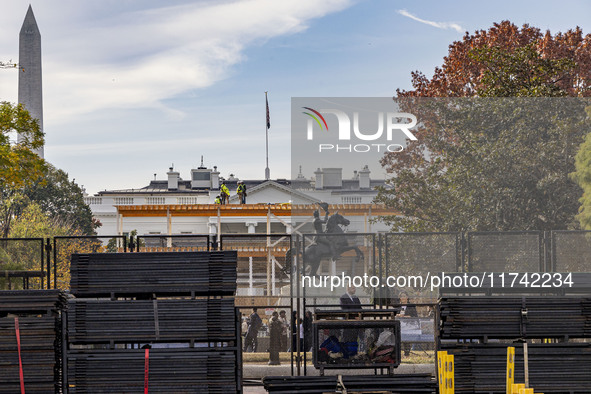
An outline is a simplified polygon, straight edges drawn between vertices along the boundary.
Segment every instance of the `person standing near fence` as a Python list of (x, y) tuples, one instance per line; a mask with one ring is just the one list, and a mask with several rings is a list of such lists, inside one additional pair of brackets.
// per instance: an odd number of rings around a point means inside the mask
[(243, 352), (246, 352), (250, 345), (252, 352), (257, 352), (258, 338), (258, 332), (262, 325), (262, 320), (257, 312), (257, 307), (253, 308), (253, 313), (249, 317), (249, 324), (244, 343)]
[(269, 327), (270, 342), (269, 347), (269, 360), (268, 365), (280, 365), (279, 353), (281, 344), (281, 338), (283, 335), (283, 327), (278, 314), (276, 311), (274, 311), (270, 320)]
[[(401, 309), (400, 316), (403, 318), (417, 318), (418, 314), (416, 308), (416, 306), (412, 305), (407, 305), (409, 301), (408, 294), (403, 291), (399, 293), (399, 302)], [(404, 356), (409, 356), (412, 349), (412, 344), (405, 341), (402, 345), (404, 352)]]
[(281, 340), (280, 351), (284, 352), (288, 350), (289, 344), (288, 346), (290, 334), (289, 333), (289, 321), (286, 316), (286, 311), (282, 309), (279, 313), (279, 321), (281, 322), (282, 326), (282, 331)]

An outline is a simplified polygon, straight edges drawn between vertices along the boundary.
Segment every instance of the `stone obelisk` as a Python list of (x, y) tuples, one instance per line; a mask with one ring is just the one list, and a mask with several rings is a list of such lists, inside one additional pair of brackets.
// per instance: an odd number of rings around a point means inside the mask
[[(42, 88), (41, 38), (41, 36), (31, 6), (29, 5), (19, 36), (19, 70), (18, 93), (18, 102), (24, 105), (33, 118), (39, 119), (38, 120), (41, 131), (43, 131), (43, 111)], [(44, 158), (44, 151), (42, 146), (37, 152), (40, 157)]]

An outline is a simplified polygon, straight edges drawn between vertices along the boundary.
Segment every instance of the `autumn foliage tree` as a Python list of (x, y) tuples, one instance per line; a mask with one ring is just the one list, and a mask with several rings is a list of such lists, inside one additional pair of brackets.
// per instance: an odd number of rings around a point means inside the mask
[[(71, 221), (49, 214), (38, 202), (30, 202), (15, 220), (11, 227), (9, 236), (16, 239), (29, 238), (47, 238), (59, 236), (73, 237), (60, 239), (56, 246), (56, 260), (53, 262), (57, 276), (55, 280), (58, 288), (68, 290), (70, 281), (70, 256), (74, 253), (82, 253), (103, 252), (104, 248), (99, 240), (95, 239), (74, 238), (83, 234), (80, 228)], [(24, 241), (16, 241), (14, 242), (6, 242), (6, 249), (9, 253), (5, 254), (11, 269), (26, 270), (40, 270), (39, 250), (36, 243)], [(53, 264), (52, 266), (52, 283), (53, 281)], [(0, 280), (0, 289), (3, 284)], [(33, 283), (33, 288), (37, 285)]]
[(395, 230), (409, 231), (532, 230), (564, 229), (574, 227), (581, 189), (568, 177), (574, 169), (574, 156), (588, 129), (584, 97), (591, 95), (591, 35), (584, 36), (579, 28), (554, 35), (526, 25), (520, 28), (506, 20), (488, 29), (465, 35), (462, 40), (451, 44), (442, 66), (436, 68), (432, 79), (419, 72), (412, 73), (413, 91), (397, 91), (399, 106), (417, 115), (421, 123), (415, 134), (419, 141), (410, 142), (403, 152), (386, 154), (380, 163), (392, 175), (386, 188), (381, 189), (376, 200), (392, 208), (398, 215), (387, 217), (386, 221)]
[[(41, 179), (46, 167), (46, 162), (36, 154), (35, 150), (43, 146), (44, 142), (44, 137), (36, 119), (32, 118), (21, 104), (13, 105), (7, 102), (0, 102), (0, 237), (7, 237), (8, 229), (17, 209), (21, 206), (22, 200), (21, 190), (26, 187)], [(11, 138), (16, 138), (16, 132), (23, 138), (17, 145)]]

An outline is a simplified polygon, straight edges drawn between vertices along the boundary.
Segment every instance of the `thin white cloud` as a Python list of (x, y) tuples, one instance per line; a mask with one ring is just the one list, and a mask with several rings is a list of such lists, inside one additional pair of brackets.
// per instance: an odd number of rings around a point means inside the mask
[(405, 10), (396, 10), (401, 15), (407, 17), (418, 22), (432, 26), (441, 29), (452, 29), (460, 33), (462, 33), (466, 30), (458, 24), (450, 22), (438, 22), (425, 20), (418, 17), (412, 14)]
[(234, 0), (222, 2), (209, 1), (170, 6), (154, 6), (135, 11), (115, 12), (98, 20), (73, 20), (70, 29), (66, 31), (37, 16), (44, 42), (43, 70), (46, 123), (57, 124), (71, 117), (109, 108), (152, 108), (163, 110), (174, 118), (183, 117), (175, 108), (166, 108), (164, 101), (183, 93), (208, 87), (227, 77), (235, 65), (245, 60), (244, 52), (249, 46), (258, 45), (274, 37), (296, 33), (305, 30), (311, 20), (343, 9), (351, 5), (351, 0), (331, 0), (312, 5), (298, 0)]
[[(312, 20), (351, 6), (353, 0), (330, 0), (313, 4), (296, 0), (249, 0), (205, 1), (197, 2), (186, 0), (185, 4), (168, 6), (156, 5), (150, 2), (140, 10), (121, 9), (108, 13), (103, 12), (98, 18), (88, 14), (89, 10), (81, 7), (71, 10), (65, 21), (63, 16), (48, 17), (47, 13), (53, 12), (43, 6), (34, 6), (43, 41), (43, 86), (45, 117), (46, 123), (55, 125), (90, 112), (113, 108), (152, 108), (164, 111), (173, 118), (181, 118), (184, 114), (173, 108), (167, 108), (165, 101), (187, 92), (208, 87), (228, 77), (233, 67), (246, 59), (244, 51), (253, 45), (259, 45), (272, 38), (297, 33), (306, 29)], [(16, 73), (6, 72), (0, 81), (15, 86), (0, 92), (16, 101)], [(15, 25), (12, 48), (17, 49), (18, 29)], [(24, 11), (14, 12), (12, 18), (19, 18)], [(95, 2), (91, 10), (98, 9)]]

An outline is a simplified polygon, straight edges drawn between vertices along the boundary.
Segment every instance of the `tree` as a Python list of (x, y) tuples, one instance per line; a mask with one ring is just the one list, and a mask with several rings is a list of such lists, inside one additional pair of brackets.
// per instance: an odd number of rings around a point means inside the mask
[(95, 229), (101, 224), (93, 220), (92, 213), (88, 205), (84, 202), (82, 189), (72, 180), (68, 179), (68, 174), (61, 169), (57, 169), (49, 164), (43, 178), (33, 184), (26, 187), (24, 193), (31, 201), (37, 202), (44, 211), (50, 214), (51, 217), (65, 221), (69, 223), (74, 227), (80, 230), (83, 235), (96, 235)]
[[(44, 143), (44, 137), (36, 119), (33, 119), (21, 104), (14, 106), (7, 102), (0, 102), (0, 185), (4, 187), (9, 186), (15, 188), (22, 187), (38, 179), (42, 176), (45, 166), (45, 162), (33, 151), (42, 147)], [(10, 139), (12, 131), (18, 133), (23, 140), (17, 144), (11, 143)]]
[[(15, 106), (7, 102), (0, 102), (0, 237), (6, 237), (12, 220), (22, 205), (23, 201), (22, 188), (40, 180), (46, 168), (46, 163), (33, 151), (43, 146), (44, 138), (37, 121), (31, 117), (21, 104)], [(18, 133), (22, 139), (18, 144), (11, 142), (10, 138), (14, 137), (13, 133)]]
[[(83, 235), (80, 229), (64, 220), (49, 214), (36, 202), (30, 202), (14, 221), (9, 234), (10, 238), (49, 238), (59, 236), (76, 236)], [(70, 278), (70, 257), (72, 253), (84, 253), (103, 252), (104, 248), (99, 240), (95, 239), (61, 239), (57, 246), (57, 258), (54, 262), (57, 266), (57, 283), (59, 289), (68, 289)], [(23, 242), (16, 242), (9, 250), (10, 260), (15, 269), (40, 269), (39, 252), (34, 244)]]
[[(52, 218), (68, 222), (74, 227), (78, 228), (83, 235), (94, 235), (96, 227), (100, 226), (100, 222), (94, 221), (89, 207), (84, 203), (82, 190), (74, 181), (70, 181), (67, 174), (47, 163), (36, 154), (34, 150), (42, 147), (44, 142), (43, 135), (39, 128), (37, 120), (33, 119), (21, 104), (15, 106), (3, 101), (0, 106), (0, 237), (7, 237), (10, 232), (11, 222), (20, 215), (25, 207), (31, 202), (37, 202), (44, 211), (50, 214)], [(22, 140), (17, 144), (10, 141), (11, 133), (17, 132)]]
[(581, 28), (577, 28), (552, 36), (549, 31), (544, 34), (537, 28), (524, 24), (521, 29), (507, 20), (496, 24), (488, 30), (480, 30), (471, 35), (466, 33), (462, 40), (452, 43), (441, 67), (436, 67), (432, 78), (428, 79), (421, 71), (411, 73), (413, 90), (409, 91), (396, 90), (399, 97), (479, 97), (547, 96), (547, 89), (571, 96), (591, 96), (591, 35), (583, 36)]
[(403, 152), (386, 154), (380, 163), (392, 176), (387, 187), (380, 190), (376, 200), (392, 208), (399, 215), (387, 217), (385, 221), (396, 230), (410, 231), (531, 230), (563, 229), (573, 227), (581, 189), (567, 176), (574, 170), (574, 155), (587, 130), (584, 100), (563, 96), (588, 96), (591, 92), (591, 64), (585, 56), (591, 55), (591, 36), (582, 37), (580, 29), (553, 36), (526, 25), (520, 29), (506, 20), (488, 30), (465, 36), (462, 41), (453, 43), (442, 67), (437, 69), (430, 80), (418, 71), (412, 74), (414, 91), (398, 91), (398, 103), (407, 112), (413, 112), (421, 121), (416, 135), (419, 140), (409, 144)]
[[(575, 165), (576, 171), (571, 174), (572, 179), (583, 189), (583, 193), (579, 201), (581, 204), (577, 218), (582, 229), (591, 230), (591, 133), (587, 133), (585, 139), (575, 157)], [(587, 107), (587, 112), (591, 118), (591, 107)]]

